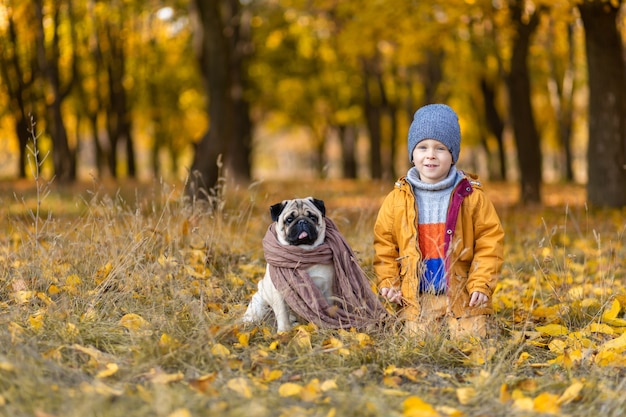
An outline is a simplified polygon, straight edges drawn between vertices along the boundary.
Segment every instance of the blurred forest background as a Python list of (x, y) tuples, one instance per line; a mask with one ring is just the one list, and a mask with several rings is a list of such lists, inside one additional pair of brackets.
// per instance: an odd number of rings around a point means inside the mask
[(626, 9), (622, 0), (449, 0), (443, 1), (387, 0), (1, 0), (0, 7), (0, 176), (9, 179), (32, 177), (29, 165), (36, 161), (46, 176), (62, 184), (91, 177), (188, 180), (190, 192), (213, 189), (223, 177), (243, 182), (273, 178), (322, 178), (395, 179), (409, 168), (405, 137), (415, 109), (430, 102), (445, 102), (458, 110), (463, 134), (460, 168), (479, 173), (486, 180), (519, 182), (521, 202), (540, 202), (542, 182), (587, 183), (587, 199), (592, 205), (626, 207)]

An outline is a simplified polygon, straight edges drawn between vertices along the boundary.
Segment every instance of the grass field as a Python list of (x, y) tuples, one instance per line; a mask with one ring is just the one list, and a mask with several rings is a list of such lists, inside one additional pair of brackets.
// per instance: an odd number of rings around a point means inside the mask
[(69, 188), (32, 182), (0, 184), (0, 393), (0, 415), (48, 417), (121, 416), (329, 416), (531, 416), (536, 415), (621, 416), (626, 408), (626, 264), (626, 211), (593, 210), (585, 206), (584, 188), (573, 186), (552, 186), (544, 188), (545, 204), (540, 207), (516, 206), (517, 187), (506, 184), (487, 184), (487, 190), (497, 207), (506, 231), (504, 270), (494, 299), (498, 331), (490, 340), (454, 342), (440, 336), (417, 341), (391, 329), (370, 333), (323, 330), (308, 324), (278, 335), (271, 325), (252, 327), (237, 323), (265, 270), (261, 241), (269, 222), (269, 206), (285, 198), (312, 196), (325, 200), (327, 210), (357, 254), (364, 270), (372, 278), (372, 228), (378, 206), (393, 183), (334, 181), (303, 183), (271, 182), (242, 187), (228, 186), (215, 207), (183, 199), (181, 184), (76, 185)]

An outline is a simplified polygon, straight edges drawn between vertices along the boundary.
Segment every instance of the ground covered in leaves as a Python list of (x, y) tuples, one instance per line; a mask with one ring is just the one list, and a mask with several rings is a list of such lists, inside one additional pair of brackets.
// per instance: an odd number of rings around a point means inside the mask
[(323, 330), (307, 324), (278, 335), (271, 324), (253, 327), (238, 322), (264, 271), (261, 240), (269, 223), (268, 206), (283, 199), (311, 195), (323, 199), (332, 218), (356, 252), (363, 268), (372, 279), (372, 228), (377, 209), (392, 183), (327, 181), (315, 183), (260, 183), (243, 189), (228, 185), (212, 206), (182, 197), (181, 185), (129, 184), (120, 189), (99, 184), (63, 188), (38, 182), (0, 185), (0, 415), (49, 417), (118, 416), (396, 416), (444, 416), (621, 415), (626, 406), (626, 366), (625, 211), (593, 210), (584, 204), (584, 191), (578, 187), (554, 187), (544, 190), (546, 201), (542, 207), (520, 207), (512, 203), (517, 195), (514, 185), (490, 184), (486, 188), (498, 207), (506, 232), (504, 271), (495, 298), (497, 330), (489, 340), (453, 342), (440, 335), (417, 341), (392, 328), (369, 333)]

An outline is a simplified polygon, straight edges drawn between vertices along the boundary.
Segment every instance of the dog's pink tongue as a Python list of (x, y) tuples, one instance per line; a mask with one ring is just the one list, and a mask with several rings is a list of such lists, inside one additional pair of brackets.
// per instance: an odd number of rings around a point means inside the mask
[(304, 231), (298, 236), (298, 240), (299, 238), (300, 240), (305, 238), (308, 237), (308, 233), (305, 231)]

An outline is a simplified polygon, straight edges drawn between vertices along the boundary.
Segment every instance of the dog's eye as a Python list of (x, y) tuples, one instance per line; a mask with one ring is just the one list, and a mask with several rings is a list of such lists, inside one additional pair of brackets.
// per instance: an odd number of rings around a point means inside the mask
[(309, 214), (308, 217), (316, 223), (317, 223), (318, 219), (318, 216), (317, 216), (313, 214)]
[(291, 216), (288, 217), (284, 219), (286, 220), (284, 220), (286, 224), (289, 224), (293, 222), (294, 218)]

